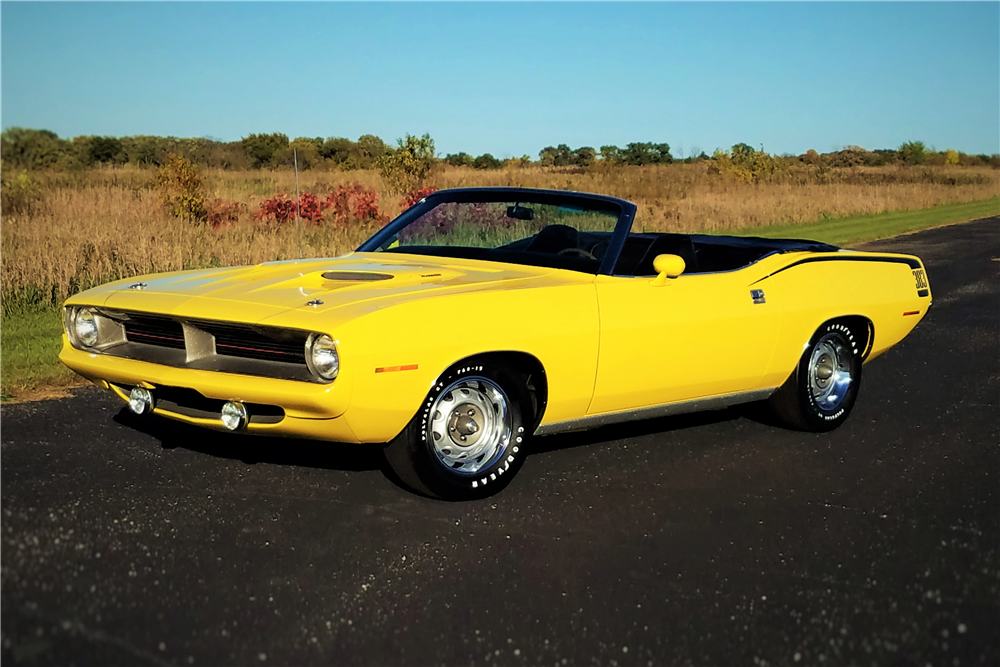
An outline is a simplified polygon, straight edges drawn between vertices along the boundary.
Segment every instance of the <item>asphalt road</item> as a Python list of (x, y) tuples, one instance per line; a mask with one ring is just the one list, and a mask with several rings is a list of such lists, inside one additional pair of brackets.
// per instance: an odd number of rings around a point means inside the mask
[(482, 503), (450, 504), (411, 495), (384, 476), (376, 451), (366, 448), (210, 434), (161, 420), (135, 421), (111, 397), (89, 388), (67, 399), (2, 407), (1, 635), (3, 664), (209, 664), (696, 665), (999, 664), (1000, 649), (1000, 217), (872, 244), (873, 248), (914, 253), (925, 259), (936, 299), (928, 317), (904, 342), (867, 366), (858, 405), (845, 427), (820, 436), (781, 430), (736, 410), (665, 419), (541, 439), (507, 491)]

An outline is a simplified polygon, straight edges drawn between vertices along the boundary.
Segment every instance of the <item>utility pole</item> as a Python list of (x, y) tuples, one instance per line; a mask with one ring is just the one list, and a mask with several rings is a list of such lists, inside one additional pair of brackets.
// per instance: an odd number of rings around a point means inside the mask
[(300, 258), (301, 260), (303, 256), (302, 239), (302, 229), (300, 215), (300, 203), (299, 186), (297, 164), (297, 149), (293, 148), (294, 171), (295, 175), (296, 207), (296, 219), (298, 231), (299, 250)]

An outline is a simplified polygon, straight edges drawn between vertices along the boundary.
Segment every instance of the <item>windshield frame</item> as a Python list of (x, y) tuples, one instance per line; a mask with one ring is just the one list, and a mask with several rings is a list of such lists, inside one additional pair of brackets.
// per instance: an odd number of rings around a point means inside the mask
[(559, 206), (563, 205), (605, 212), (617, 215), (617, 221), (605, 255), (602, 259), (597, 272), (598, 275), (611, 275), (616, 264), (635, 217), (636, 207), (633, 203), (614, 197), (569, 191), (503, 187), (465, 188), (440, 190), (430, 194), (402, 213), (358, 247), (356, 252), (375, 252), (388, 245), (398, 232), (434, 208), (444, 203), (490, 203), (518, 201)]

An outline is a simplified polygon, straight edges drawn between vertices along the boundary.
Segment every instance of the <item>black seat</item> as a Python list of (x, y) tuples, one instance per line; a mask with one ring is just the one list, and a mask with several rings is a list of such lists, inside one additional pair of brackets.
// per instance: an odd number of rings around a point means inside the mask
[(576, 229), (570, 226), (561, 224), (546, 225), (540, 230), (528, 246), (526, 251), (554, 254), (566, 249), (578, 247), (578, 233)]
[(649, 247), (633, 274), (637, 276), (657, 275), (652, 263), (659, 254), (672, 254), (680, 256), (685, 262), (685, 274), (697, 272), (697, 260), (694, 245), (689, 235), (683, 234), (660, 234)]

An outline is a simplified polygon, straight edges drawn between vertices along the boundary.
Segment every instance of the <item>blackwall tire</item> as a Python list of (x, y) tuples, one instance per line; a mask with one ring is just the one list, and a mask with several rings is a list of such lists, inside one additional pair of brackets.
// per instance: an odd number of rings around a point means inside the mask
[(496, 367), (474, 363), (450, 370), (439, 378), (410, 423), (384, 450), (386, 462), (404, 484), (419, 493), (447, 500), (468, 500), (492, 495), (506, 486), (522, 465), (529, 433), (530, 410), (524, 378)]
[(856, 401), (862, 379), (862, 352), (859, 341), (850, 328), (841, 323), (831, 321), (817, 331), (806, 348), (795, 370), (782, 386), (769, 398), (768, 404), (775, 416), (786, 425), (799, 430), (817, 432), (831, 431), (846, 421)]

